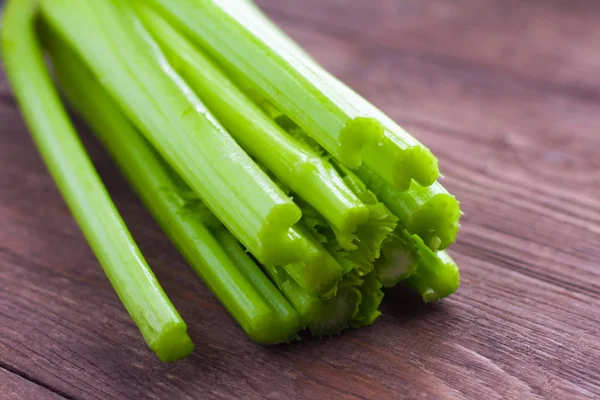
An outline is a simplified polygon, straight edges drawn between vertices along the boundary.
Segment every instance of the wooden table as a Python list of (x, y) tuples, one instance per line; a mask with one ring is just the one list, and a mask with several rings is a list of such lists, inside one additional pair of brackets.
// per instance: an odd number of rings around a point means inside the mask
[(462, 287), (456, 295), (438, 305), (425, 306), (403, 289), (392, 290), (383, 302), (381, 319), (371, 328), (347, 332), (333, 339), (308, 339), (289, 345), (265, 348), (252, 343), (184, 263), (131, 192), (102, 149), (86, 133), (82, 136), (100, 173), (163, 286), (187, 322), (197, 350), (186, 361), (162, 365), (145, 346), (67, 210), (38, 155), (18, 113), (4, 81), (0, 97), (0, 398), (282, 398), (370, 398), (574, 399), (600, 397), (600, 3), (595, 0), (261, 0), (263, 8), (326, 67), (405, 126), (438, 155), (447, 187), (461, 199), (465, 214), (458, 241), (451, 251), (462, 267)]

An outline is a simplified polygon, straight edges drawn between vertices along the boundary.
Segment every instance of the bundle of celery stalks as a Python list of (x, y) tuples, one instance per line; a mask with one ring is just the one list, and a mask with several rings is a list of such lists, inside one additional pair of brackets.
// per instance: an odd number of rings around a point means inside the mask
[(162, 361), (178, 360), (193, 350), (186, 325), (162, 289), (133, 240), (99, 178), (70, 121), (59, 92), (93, 130), (152, 215), (199, 276), (252, 340), (266, 345), (294, 340), (305, 329), (314, 335), (334, 335), (348, 327), (360, 328), (374, 323), (385, 289), (405, 280), (427, 303), (436, 301), (455, 292), (459, 284), (459, 269), (444, 249), (455, 241), (461, 213), (457, 200), (438, 183), (438, 161), (429, 150), (380, 111), (327, 72), (270, 21), (250, 0), (9, 0), (3, 20), (2, 45), (5, 70), (26, 121), (49, 170), (110, 281), (150, 347)]

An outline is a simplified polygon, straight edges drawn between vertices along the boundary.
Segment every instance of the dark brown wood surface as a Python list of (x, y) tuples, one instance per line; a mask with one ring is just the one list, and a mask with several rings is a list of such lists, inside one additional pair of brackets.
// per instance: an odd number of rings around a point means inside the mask
[(387, 399), (600, 398), (600, 25), (600, 1), (589, 0), (261, 0), (263, 8), (326, 67), (405, 126), (438, 155), (446, 186), (461, 199), (465, 214), (458, 242), (450, 249), (462, 268), (462, 286), (457, 294), (438, 305), (424, 306), (402, 287), (391, 291), (383, 302), (383, 315), (373, 327), (347, 332), (332, 339), (308, 339), (285, 346), (261, 347), (250, 341), (185, 264), (136, 199), (102, 149), (81, 129), (95, 164), (154, 271), (186, 321), (197, 349), (189, 359), (173, 364), (161, 364), (145, 346), (67, 210), (32, 143), (5, 82), (0, 89), (0, 398), (210, 398)]

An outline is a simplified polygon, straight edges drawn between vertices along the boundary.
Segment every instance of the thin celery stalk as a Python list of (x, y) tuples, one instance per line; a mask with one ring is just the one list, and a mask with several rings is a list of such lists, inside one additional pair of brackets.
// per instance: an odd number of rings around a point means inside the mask
[(262, 321), (256, 325), (255, 332), (253, 339), (258, 342), (273, 344), (289, 341), (295, 337), (297, 332), (301, 329), (301, 319), (299, 314), (283, 295), (266, 276), (260, 268), (244, 249), (234, 236), (224, 228), (219, 228), (214, 230), (215, 236), (230, 258), (251, 283), (260, 294), (265, 301), (272, 307), (273, 311), (269, 319)]
[(261, 25), (259, 20), (236, 0), (219, 1), (152, 0), (151, 4), (182, 27), (186, 34), (228, 69), (250, 81), (265, 96), (282, 110), (335, 157), (349, 167), (356, 168), (362, 163), (362, 150), (380, 139), (383, 134), (383, 127), (378, 121), (347, 100), (346, 96), (326, 81), (309, 66), (301, 56), (290, 50), (286, 44), (279, 40)]
[(45, 162), (64, 198), (115, 290), (149, 346), (162, 361), (174, 361), (188, 355), (193, 349), (193, 344), (187, 334), (187, 326), (173, 306), (148, 266), (111, 200), (78, 138), (46, 70), (41, 49), (36, 36), (35, 25), (39, 2), (32, 0), (10, 0), (7, 5), (3, 19), (2, 46), (5, 69), (27, 124)]
[(175, 68), (195, 91), (228, 131), (249, 154), (254, 157), (267, 168), (282, 182), (294, 192), (314, 207), (337, 229), (347, 234), (351, 233), (368, 218), (368, 209), (346, 186), (333, 167), (315, 153), (292, 138), (231, 82), (201, 51), (196, 48), (180, 33), (145, 3), (137, 3), (136, 10)]
[[(278, 48), (285, 48), (291, 53), (325, 85), (329, 85), (334, 90), (344, 97), (346, 101), (381, 123), (384, 128), (384, 134), (375, 144), (365, 147), (362, 154), (364, 166), (375, 172), (396, 189), (401, 190), (407, 190), (410, 185), (412, 178), (424, 186), (432, 184), (437, 178), (439, 174), (438, 161), (431, 151), (373, 105), (325, 70), (267, 17), (260, 10), (251, 0), (232, 0), (241, 12), (248, 14), (255, 25), (269, 35), (269, 40), (278, 42)], [(256, 89), (240, 74), (236, 76), (263, 108), (271, 109), (271, 115), (279, 117), (269, 99), (262, 100)]]
[(232, 233), (262, 262), (282, 264), (296, 261), (301, 258), (301, 243), (291, 239), (289, 228), (301, 218), (301, 211), (255, 164), (208, 111), (187, 85), (172, 69), (156, 44), (125, 0), (90, 1), (82, 0), (42, 0), (43, 16), (54, 30), (75, 49), (127, 116)]
[(408, 191), (403, 192), (394, 189), (373, 173), (361, 168), (357, 172), (363, 181), (377, 196), (400, 220), (400, 226), (404, 227), (411, 233), (419, 235), (432, 250), (445, 249), (456, 240), (461, 213), (459, 203), (440, 183), (436, 182), (430, 186), (425, 187), (413, 182)]
[[(241, 272), (203, 223), (206, 218), (202, 212), (200, 201), (160, 157), (147, 141), (143, 139), (115, 105), (102, 87), (95, 79), (75, 53), (65, 45), (46, 36), (54, 67), (62, 87), (70, 101), (92, 127), (146, 206), (171, 240), (185, 257), (196, 272), (219, 300), (253, 340), (260, 343), (270, 344), (284, 342), (293, 337), (299, 328), (299, 316), (287, 301), (268, 280), (257, 265), (247, 266)], [(258, 288), (254, 286), (254, 282), (259, 282)]]
[[(456, 292), (460, 284), (460, 275), (458, 267), (452, 258), (448, 255), (446, 251), (433, 252), (420, 243), (419, 259), (417, 267), (413, 274), (410, 275), (407, 280), (411, 287), (420, 294), (424, 302), (429, 303), (438, 301)], [(418, 242), (419, 240), (418, 236), (413, 235)]]
[(343, 271), (341, 266), (336, 260), (310, 232), (306, 228), (299, 224), (293, 228), (302, 237), (307, 241), (306, 254), (305, 258), (302, 262), (290, 264), (283, 267), (301, 288), (307, 291), (312, 295), (325, 298), (330, 297), (335, 293), (338, 282), (342, 277)]

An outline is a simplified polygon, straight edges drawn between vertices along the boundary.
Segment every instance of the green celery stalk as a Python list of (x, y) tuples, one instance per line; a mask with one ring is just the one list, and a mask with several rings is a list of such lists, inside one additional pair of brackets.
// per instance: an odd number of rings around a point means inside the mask
[(307, 243), (305, 259), (301, 262), (290, 264), (283, 267), (290, 276), (302, 289), (313, 295), (323, 298), (328, 298), (335, 294), (338, 283), (342, 277), (343, 271), (342, 267), (336, 260), (310, 232), (302, 224), (297, 224), (293, 229), (306, 240)]
[(381, 255), (375, 263), (375, 272), (379, 281), (384, 287), (389, 288), (393, 287), (399, 282), (406, 279), (416, 270), (419, 259), (417, 246), (410, 234), (404, 234), (407, 231), (399, 230), (398, 234), (394, 234), (391, 239), (382, 246)]
[(262, 262), (273, 264), (284, 264), (300, 260), (303, 250), (301, 241), (294, 240), (289, 228), (301, 218), (301, 212), (289, 197), (285, 196), (255, 164), (208, 111), (187, 85), (173, 70), (156, 44), (125, 0), (90, 1), (82, 0), (42, 0), (42, 13), (50, 27), (75, 49), (126, 115), (231, 232)]
[(362, 283), (355, 273), (348, 274), (338, 285), (336, 295), (328, 299), (320, 299), (316, 296), (310, 294), (297, 285), (284, 269), (273, 267), (264, 267), (271, 278), (292, 304), (299, 313), (304, 323), (313, 335), (321, 336), (338, 334), (347, 327), (350, 320), (358, 313), (361, 300), (361, 294), (359, 287)]
[(375, 174), (361, 167), (357, 173), (369, 188), (399, 219), (401, 225), (411, 233), (419, 235), (432, 250), (443, 250), (455, 241), (459, 226), (459, 219), (461, 215), (459, 202), (440, 184), (436, 182), (430, 186), (424, 187), (414, 182), (407, 191), (403, 192), (394, 189)]
[[(267, 17), (260, 10), (251, 0), (231, 0), (240, 13), (246, 14), (251, 19), (255, 29), (262, 31), (272, 42), (277, 42), (277, 49), (283, 49), (292, 55), (302, 67), (309, 70), (321, 83), (345, 98), (348, 103), (380, 122), (384, 128), (384, 134), (375, 144), (364, 147), (362, 155), (364, 161), (363, 165), (376, 173), (395, 189), (403, 191), (409, 189), (412, 178), (424, 186), (430, 186), (437, 178), (439, 174), (438, 161), (432, 152), (373, 105), (325, 70)], [(245, 78), (243, 74), (234, 72), (240, 85), (246, 88), (252, 98), (264, 109), (269, 110), (269, 114), (282, 123), (287, 124), (291, 122), (276, 111), (279, 103), (274, 104), (260, 92), (260, 88), (253, 85), (252, 78)], [(293, 114), (289, 114), (287, 109), (281, 108), (293, 120)]]
[(406, 280), (412, 288), (420, 294), (424, 301), (428, 303), (437, 301), (455, 292), (460, 284), (460, 273), (456, 264), (445, 251), (432, 251), (418, 235), (411, 234), (406, 230), (398, 230), (392, 240), (385, 244), (382, 250), (382, 256), (376, 262), (375, 271), (377, 278), (384, 287), (394, 287), (399, 281)]
[(263, 298), (272, 308), (275, 312), (271, 314), (270, 318), (261, 321), (255, 325), (253, 340), (263, 343), (269, 343), (273, 344), (291, 340), (296, 337), (296, 332), (301, 329), (301, 320), (299, 314), (286, 299), (284, 296), (265, 275), (233, 235), (223, 228), (214, 230), (215, 236), (229, 257), (252, 284), (257, 291), (261, 294)]
[(197, 49), (180, 33), (145, 3), (137, 3), (136, 10), (167, 56), (174, 67), (195, 91), (228, 131), (248, 153), (273, 173), (278, 179), (315, 208), (337, 229), (347, 234), (354, 232), (358, 226), (366, 222), (369, 213), (367, 208), (346, 186), (333, 167), (312, 151), (294, 140), (285, 132), (242, 92), (201, 52)]
[(253, 261), (240, 266), (229, 258), (226, 251), (212, 235), (205, 225), (221, 226), (191, 190), (160, 157), (147, 141), (143, 139), (112, 101), (104, 89), (91, 74), (73, 51), (47, 33), (46, 42), (51, 54), (53, 65), (62, 87), (71, 103), (92, 127), (145, 205), (171, 240), (212, 292), (254, 341), (265, 344), (286, 342), (295, 336), (300, 324), (299, 315)]
[(24, 117), (39, 150), (62, 195), (123, 304), (138, 327), (148, 345), (162, 361), (174, 361), (188, 355), (193, 349), (193, 344), (188, 335), (186, 325), (166, 295), (147, 264), (117, 211), (78, 138), (45, 68), (42, 52), (36, 36), (35, 25), (38, 9), (38, 0), (12, 0), (7, 3), (3, 20), (2, 46), (5, 69)]
[(246, 80), (282, 110), (335, 157), (350, 168), (357, 168), (362, 162), (362, 150), (382, 138), (383, 128), (380, 123), (350, 101), (333, 86), (328, 83), (305, 62), (304, 58), (292, 51), (259, 23), (258, 19), (237, 1), (228, 0), (222, 1), (152, 0), (151, 3), (162, 15), (166, 15), (184, 29), (186, 34), (229, 70)]
[(297, 201), (303, 212), (302, 223), (308, 227), (314, 236), (318, 238), (328, 251), (334, 256), (345, 272), (354, 271), (361, 276), (368, 274), (373, 270), (374, 263), (380, 256), (381, 248), (390, 238), (396, 228), (398, 219), (384, 204), (380, 203), (374, 194), (368, 190), (364, 184), (349, 170), (334, 162), (339, 169), (344, 181), (347, 185), (369, 209), (369, 218), (365, 224), (360, 226), (351, 238), (340, 236), (338, 232), (331, 228), (318, 212), (308, 205)]
[(460, 275), (458, 267), (452, 258), (444, 251), (434, 252), (427, 248), (422, 241), (417, 235), (412, 235), (418, 246), (419, 259), (417, 267), (413, 274), (410, 275), (407, 280), (411, 287), (420, 294), (424, 302), (429, 303), (438, 301), (456, 292), (460, 284)]

